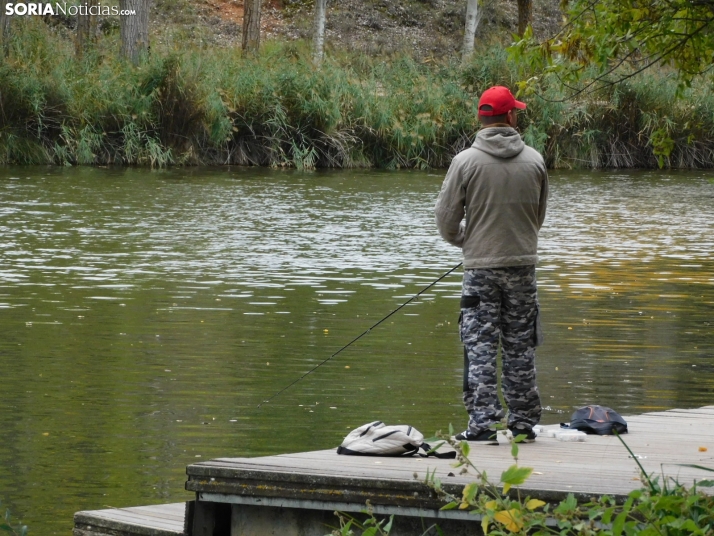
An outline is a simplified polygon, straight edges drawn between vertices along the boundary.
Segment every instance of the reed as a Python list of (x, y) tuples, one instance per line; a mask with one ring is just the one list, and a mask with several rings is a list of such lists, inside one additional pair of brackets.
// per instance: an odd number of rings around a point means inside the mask
[[(153, 166), (212, 164), (252, 165), (306, 169), (319, 167), (446, 168), (454, 154), (470, 144), (478, 127), (476, 108), (479, 92), (493, 84), (514, 85), (532, 75), (526, 66), (511, 61), (501, 47), (487, 48), (465, 65), (458, 62), (420, 62), (406, 55), (371, 57), (333, 50), (319, 70), (312, 65), (309, 42), (266, 43), (259, 58), (243, 58), (238, 50), (191, 45), (178, 50), (171, 35), (161, 40), (147, 60), (137, 67), (117, 59), (116, 35), (108, 35), (80, 61), (75, 60), (70, 36), (29, 17), (16, 34), (8, 57), (0, 65), (0, 163), (78, 165), (140, 165)], [(643, 167), (709, 168), (714, 165), (714, 96), (704, 83), (686, 90), (685, 99), (675, 99), (676, 83), (665, 76), (650, 73), (599, 93), (564, 101), (564, 92), (555, 79), (542, 78), (537, 94), (526, 96), (530, 108), (521, 116), (520, 127), (526, 141), (544, 153), (549, 168), (620, 168)]]
[[(4, 515), (0, 519), (0, 533), (6, 536), (26, 536), (28, 533), (28, 527), (19, 523), (12, 519), (11, 513), (9, 509), (5, 509)], [(0, 501), (0, 507), (3, 505)]]

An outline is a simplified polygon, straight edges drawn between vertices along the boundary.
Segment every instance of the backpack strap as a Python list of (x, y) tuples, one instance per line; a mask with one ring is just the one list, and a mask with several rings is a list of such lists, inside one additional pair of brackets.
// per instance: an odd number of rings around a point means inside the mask
[(432, 452), (432, 447), (426, 443), (422, 443), (421, 448), (427, 453), (425, 454), (418, 453), (420, 457), (434, 457), (442, 459), (456, 459), (456, 452), (454, 451), (441, 453), (437, 452)]
[(412, 445), (405, 445), (402, 447), (406, 450), (402, 453), (390, 454), (372, 453), (368, 453), (356, 451), (340, 446), (337, 449), (337, 454), (342, 455), (372, 456), (397, 457), (406, 457), (411, 456), (418, 453), (419, 447)]

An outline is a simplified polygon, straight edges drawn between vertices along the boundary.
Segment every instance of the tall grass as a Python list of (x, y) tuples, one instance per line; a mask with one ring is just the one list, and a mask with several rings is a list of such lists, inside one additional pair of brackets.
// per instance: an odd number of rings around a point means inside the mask
[[(29, 17), (17, 30), (9, 55), (0, 65), (0, 163), (79, 165), (166, 165), (227, 164), (299, 168), (336, 167), (426, 168), (447, 166), (454, 154), (470, 144), (478, 127), (476, 108), (479, 92), (493, 84), (515, 85), (517, 80), (533, 75), (509, 60), (502, 48), (494, 47), (476, 54), (470, 63), (421, 63), (407, 56), (372, 58), (343, 51), (334, 53), (318, 70), (311, 64), (309, 44), (267, 42), (259, 58), (242, 58), (238, 50), (188, 46), (181, 50), (158, 46), (138, 68), (118, 59), (116, 37), (107, 36), (79, 62), (75, 59), (70, 38)], [(520, 128), (527, 142), (543, 152), (550, 167), (655, 167), (659, 162), (672, 167), (712, 167), (714, 163), (714, 96), (706, 86), (690, 88), (687, 100), (673, 99), (677, 85), (666, 77), (648, 75), (576, 101), (563, 101), (563, 92), (556, 80), (541, 80), (540, 94), (527, 97), (529, 108), (520, 118)]]

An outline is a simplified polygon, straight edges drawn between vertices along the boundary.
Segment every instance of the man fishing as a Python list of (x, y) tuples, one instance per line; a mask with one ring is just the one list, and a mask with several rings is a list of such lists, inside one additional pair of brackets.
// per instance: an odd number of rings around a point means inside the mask
[(455, 156), (447, 173), (435, 206), (437, 228), (446, 242), (463, 249), (464, 271), (461, 303), (460, 334), (464, 347), (463, 401), (469, 415), (468, 428), (456, 436), (457, 440), (492, 441), (496, 438), (495, 426), (505, 415), (498, 394), (496, 371), (497, 354), (500, 342), (502, 359), (501, 388), (508, 410), (507, 426), (515, 436), (523, 433), (528, 441), (535, 440), (533, 426), (538, 423), (541, 415), (540, 397), (536, 383), (535, 349), (541, 342), (535, 270), (537, 259), (538, 232), (544, 221), (548, 194), (548, 177), (543, 158), (536, 150), (526, 145), (516, 130), (518, 109), (526, 109), (526, 104), (516, 100), (507, 87), (497, 86), (486, 89), (478, 102), (478, 116), (482, 125), (472, 146)]

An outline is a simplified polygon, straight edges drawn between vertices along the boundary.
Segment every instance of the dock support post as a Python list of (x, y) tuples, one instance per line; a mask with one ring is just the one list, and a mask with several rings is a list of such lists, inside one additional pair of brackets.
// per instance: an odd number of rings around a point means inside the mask
[(188, 536), (230, 536), (231, 528), (231, 508), (230, 504), (217, 503), (198, 500), (192, 501), (193, 507), (187, 507), (187, 525), (192, 529)]

